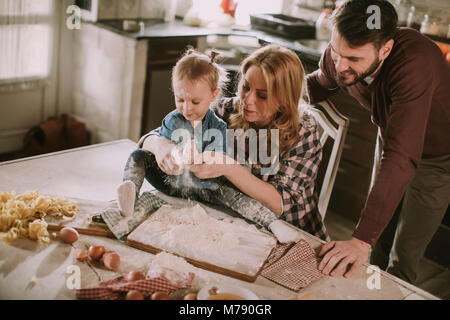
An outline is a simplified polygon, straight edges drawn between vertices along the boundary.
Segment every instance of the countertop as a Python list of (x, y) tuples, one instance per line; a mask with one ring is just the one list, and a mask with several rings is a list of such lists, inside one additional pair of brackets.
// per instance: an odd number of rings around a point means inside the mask
[[(28, 158), (0, 163), (0, 190), (4, 191), (22, 193), (29, 190), (38, 190), (40, 194), (48, 194), (99, 201), (107, 201), (116, 199), (116, 186), (121, 183), (123, 170), (128, 156), (138, 146), (133, 141), (125, 139)], [(74, 248), (55, 237), (47, 247), (27, 239), (19, 239), (10, 244), (0, 242), (0, 299), (75, 299), (74, 290), (67, 287), (66, 282), (70, 275), (67, 271), (69, 267), (75, 264), (81, 268), (81, 287), (96, 281), (96, 275), (84, 263), (76, 261), (73, 257)], [(364, 264), (352, 279), (325, 277), (298, 292), (291, 291), (261, 276), (253, 284), (201, 269), (197, 273), (198, 277), (207, 281), (216, 281), (246, 287), (258, 295), (260, 299), (285, 299), (306, 293), (313, 293), (317, 299), (357, 300), (362, 299), (390, 299), (394, 300), (413, 299), (438, 299), (432, 295), (393, 276), (382, 271), (380, 273), (380, 288), (370, 290), (367, 284), (371, 274), (368, 270), (368, 264)], [(152, 254), (132, 248), (117, 240), (94, 236), (80, 235), (79, 242), (104, 246), (119, 253), (122, 261), (118, 273), (125, 273), (131, 270), (144, 268), (152, 258)], [(297, 228), (301, 236), (315, 249), (324, 244), (321, 240)], [(166, 196), (161, 193), (156, 193), (168, 202), (177, 206), (182, 206), (189, 203), (185, 200)], [(202, 204), (208, 213), (214, 216), (228, 214), (226, 210)], [(97, 269), (104, 281), (118, 276), (110, 270)], [(142, 191), (155, 190), (152, 186), (145, 182)]]
[(299, 43), (298, 40), (304, 40), (300, 38), (298, 39), (292, 38), (290, 39), (263, 31), (252, 29), (244, 29), (233, 27), (210, 28), (189, 26), (184, 24), (182, 20), (177, 19), (171, 22), (164, 22), (163, 20), (151, 19), (137, 20), (143, 22), (145, 27), (139, 32), (130, 32), (123, 30), (122, 24), (123, 20), (117, 19), (112, 20), (104, 20), (96, 22), (88, 22), (100, 27), (109, 30), (118, 34), (138, 40), (146, 40), (154, 38), (187, 37), (202, 37), (210, 35), (235, 36), (254, 37), (261, 43), (272, 43), (284, 46), (295, 51), (308, 60), (313, 63), (317, 63), (320, 59), (321, 55), (312, 49)]

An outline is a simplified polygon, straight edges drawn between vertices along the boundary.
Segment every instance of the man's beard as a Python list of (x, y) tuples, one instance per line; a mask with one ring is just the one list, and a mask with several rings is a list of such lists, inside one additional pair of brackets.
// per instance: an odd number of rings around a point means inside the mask
[(335, 78), (339, 85), (344, 86), (350, 86), (355, 84), (359, 82), (374, 73), (378, 68), (382, 61), (377, 56), (376, 60), (366, 71), (361, 74), (359, 74), (350, 68), (343, 72), (349, 72), (357, 77), (350, 83), (346, 83), (343, 81), (345, 81), (343, 77), (342, 78), (338, 72), (337, 71)]

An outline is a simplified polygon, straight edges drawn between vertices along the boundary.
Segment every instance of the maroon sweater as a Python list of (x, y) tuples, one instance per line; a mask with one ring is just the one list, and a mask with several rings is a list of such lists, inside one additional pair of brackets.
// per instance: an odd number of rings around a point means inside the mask
[(384, 145), (380, 169), (353, 236), (370, 244), (374, 245), (389, 222), (409, 183), (414, 176), (421, 158), (441, 156), (450, 154), (450, 68), (438, 47), (429, 39), (413, 29), (405, 28), (397, 28), (394, 38), (395, 43), (391, 53), (384, 62), (379, 73), (369, 86), (359, 83), (346, 87), (339, 87), (335, 80), (336, 71), (330, 53), (330, 46), (326, 49), (319, 64), (320, 68), (307, 77), (308, 89), (312, 103), (323, 100), (341, 89), (355, 98), (362, 106), (371, 112), (373, 121), (380, 129)]

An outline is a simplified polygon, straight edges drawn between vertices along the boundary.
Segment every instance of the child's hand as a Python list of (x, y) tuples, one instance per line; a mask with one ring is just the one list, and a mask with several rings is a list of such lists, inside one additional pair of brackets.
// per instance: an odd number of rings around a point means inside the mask
[(169, 175), (181, 175), (184, 171), (184, 165), (182, 164), (181, 157), (182, 151), (176, 146), (172, 145), (168, 145), (168, 146), (160, 151), (155, 153), (155, 159), (160, 169), (165, 173)]

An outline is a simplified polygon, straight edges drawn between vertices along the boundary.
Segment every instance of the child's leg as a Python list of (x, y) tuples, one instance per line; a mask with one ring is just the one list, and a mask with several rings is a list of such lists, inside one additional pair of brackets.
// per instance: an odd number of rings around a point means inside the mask
[(124, 171), (123, 182), (117, 189), (119, 208), (125, 216), (132, 216), (134, 213), (134, 209), (135, 201), (139, 194), (140, 189), (143, 183), (146, 172), (146, 162), (151, 153), (143, 149), (137, 149), (131, 153), (127, 161)]
[(246, 195), (237, 189), (224, 184), (218, 191), (212, 194), (216, 203), (227, 207), (238, 213), (244, 217), (266, 228), (274, 221), (279, 218), (270, 210), (264, 206), (258, 201)]
[(256, 200), (246, 195), (240, 191), (232, 187), (223, 184), (218, 192), (211, 193), (207, 194), (214, 199), (209, 199), (211, 202), (228, 207), (242, 216), (272, 231), (272, 232), (281, 243), (297, 242), (300, 238), (300, 234), (286, 223), (277, 217), (273, 212)]

